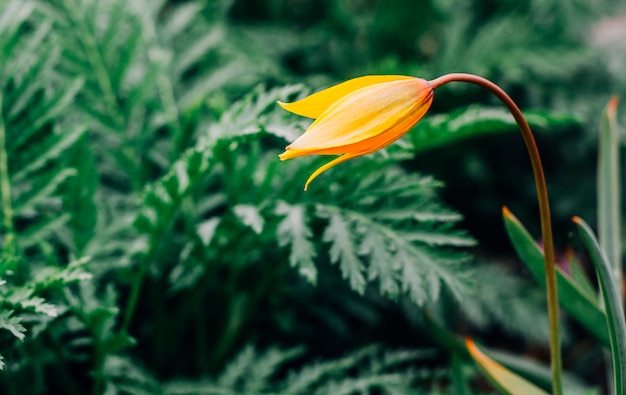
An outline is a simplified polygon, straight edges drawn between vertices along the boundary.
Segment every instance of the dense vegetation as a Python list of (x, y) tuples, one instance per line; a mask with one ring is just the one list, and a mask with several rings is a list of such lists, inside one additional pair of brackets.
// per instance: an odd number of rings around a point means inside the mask
[[(452, 84), (437, 91), (434, 107), (422, 122), (387, 150), (350, 161), (324, 174), (303, 193), (304, 180), (325, 158), (306, 158), (281, 163), (276, 155), (310, 123), (277, 107), (276, 100), (290, 101), (344, 79), (367, 74), (403, 74), (431, 78), (456, 70), (478, 74), (497, 82), (517, 100), (537, 134), (551, 194), (559, 260), (576, 260), (565, 248), (574, 243), (569, 217), (579, 214), (595, 224), (597, 130), (602, 110), (611, 95), (626, 91), (625, 11), (606, 1), (471, 1), (209, 0), (183, 1), (123, 0), (0, 0), (0, 194), (2, 219), (0, 269), (0, 392), (10, 394), (465, 394), (494, 393), (468, 358), (450, 345), (457, 337), (470, 336), (494, 350), (492, 356), (549, 389), (547, 313), (543, 286), (534, 281), (515, 254), (502, 224), (501, 207), (506, 204), (538, 238), (539, 221), (532, 173), (513, 119), (495, 99), (476, 87)], [(605, 385), (604, 339), (592, 336), (580, 322), (563, 313), (567, 394), (601, 393)]]

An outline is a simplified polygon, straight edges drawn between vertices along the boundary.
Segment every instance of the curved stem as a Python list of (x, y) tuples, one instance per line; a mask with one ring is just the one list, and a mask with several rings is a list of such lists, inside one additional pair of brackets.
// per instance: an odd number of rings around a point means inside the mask
[(430, 81), (431, 86), (435, 89), (450, 82), (466, 82), (481, 86), (491, 91), (509, 110), (520, 128), (532, 165), (538, 197), (539, 208), (540, 212), (546, 281), (547, 298), (550, 332), (550, 349), (552, 369), (553, 395), (562, 395), (563, 391), (561, 379), (562, 375), (562, 368), (559, 333), (559, 319), (556, 274), (554, 259), (554, 250), (547, 188), (540, 157), (534, 137), (530, 128), (521, 111), (507, 93), (495, 84), (484, 78), (470, 74), (458, 73), (451, 73)]

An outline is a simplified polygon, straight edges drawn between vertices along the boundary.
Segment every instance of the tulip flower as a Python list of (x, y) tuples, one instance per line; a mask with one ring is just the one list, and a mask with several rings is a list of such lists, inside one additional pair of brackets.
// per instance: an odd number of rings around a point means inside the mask
[(341, 155), (318, 169), (310, 176), (305, 185), (305, 191), (311, 181), (323, 172), (344, 161), (382, 149), (401, 137), (415, 125), (429, 109), (433, 100), (434, 90), (428, 81), (420, 78), (390, 75), (359, 77), (331, 87), (293, 103), (278, 103), (285, 109), (295, 114), (315, 119), (311, 126), (284, 151), (279, 157), (284, 160), (307, 155)]
[(522, 113), (515, 103), (502, 89), (492, 82), (476, 75), (461, 73), (450, 73), (430, 81), (418, 78), (402, 76), (367, 76), (353, 79), (314, 94), (294, 103), (278, 103), (286, 110), (299, 115), (315, 119), (312, 125), (279, 156), (282, 160), (308, 155), (341, 155), (318, 169), (310, 176), (305, 185), (305, 190), (313, 179), (326, 170), (344, 161), (376, 151), (389, 145), (410, 130), (427, 112), (433, 100), (434, 90), (451, 82), (466, 82), (488, 89), (508, 108), (518, 125), (528, 151), (536, 183), (542, 231), (548, 312), (550, 327), (550, 348), (552, 371), (553, 395), (563, 395), (556, 273), (554, 261), (554, 250), (547, 187), (538, 149), (532, 132)]

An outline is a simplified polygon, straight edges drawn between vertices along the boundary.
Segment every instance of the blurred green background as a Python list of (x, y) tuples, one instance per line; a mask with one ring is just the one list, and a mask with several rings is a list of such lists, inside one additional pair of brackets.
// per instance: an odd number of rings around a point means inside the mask
[[(500, 84), (529, 116), (543, 158), (553, 210), (556, 245), (561, 260), (572, 240), (570, 218), (576, 214), (595, 224), (597, 140), (600, 115), (610, 97), (626, 93), (626, 6), (599, 0), (467, 0), (196, 0), (0, 0), (0, 131), (3, 137), (0, 176), (3, 206), (0, 337), (4, 368), (0, 375), (0, 392), (10, 394), (316, 394), (493, 393), (467, 361), (460, 362), (435, 332), (475, 337), (487, 345), (530, 358), (544, 374), (547, 357), (547, 322), (542, 288), (534, 283), (516, 257), (502, 225), (501, 208), (506, 204), (538, 239), (539, 219), (530, 163), (513, 121), (490, 93), (473, 86), (453, 83), (437, 90), (432, 110), (405, 138), (385, 151), (342, 164), (315, 180), (310, 191), (302, 192), (305, 179), (325, 158), (305, 158), (281, 163), (276, 156), (309, 122), (279, 109), (275, 100), (293, 100), (343, 80), (367, 74), (400, 74), (432, 79), (449, 72), (469, 72)], [(564, 366), (572, 374), (571, 393), (602, 393), (605, 377), (601, 345), (565, 315)], [(466, 393), (455, 380), (459, 374), (472, 384)]]

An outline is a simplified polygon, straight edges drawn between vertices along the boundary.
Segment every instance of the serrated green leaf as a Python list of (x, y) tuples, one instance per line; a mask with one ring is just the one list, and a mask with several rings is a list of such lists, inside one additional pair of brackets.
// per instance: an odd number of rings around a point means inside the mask
[(445, 246), (468, 247), (476, 245), (476, 241), (463, 232), (455, 232), (448, 230), (445, 232), (438, 231), (434, 229), (431, 231), (412, 231), (404, 236), (408, 240), (421, 242), (433, 246)]
[(71, 216), (66, 213), (54, 218), (43, 220), (28, 228), (21, 234), (20, 241), (20, 247), (24, 249), (31, 247), (55, 234), (70, 220)]
[(77, 171), (71, 168), (64, 169), (59, 172), (53, 177), (48, 179), (46, 184), (39, 187), (39, 189), (33, 192), (28, 196), (23, 196), (23, 199), (18, 200), (15, 205), (15, 212), (16, 216), (22, 215), (23, 213), (31, 210), (35, 211), (37, 205), (49, 198), (60, 186), (64, 182), (69, 178), (75, 176)]
[(34, 160), (14, 174), (12, 178), (13, 182), (18, 182), (26, 178), (34, 172), (44, 167), (48, 162), (61, 156), (63, 152), (73, 145), (86, 132), (86, 128), (82, 126), (79, 126), (68, 132), (61, 135), (58, 140), (51, 145), (41, 154)]
[[(414, 303), (421, 305), (428, 300), (432, 301), (438, 298), (442, 281), (453, 295), (461, 300), (469, 293), (470, 281), (459, 264), (468, 258), (464, 255), (450, 250), (439, 250), (411, 241), (406, 231), (397, 229), (390, 225), (374, 221), (367, 215), (350, 210), (339, 209), (340, 213), (352, 222), (356, 234), (361, 233), (361, 241), (357, 252), (369, 257), (368, 278), (372, 279), (379, 278), (380, 292), (391, 297), (397, 296), (401, 290), (408, 293)], [(338, 212), (337, 208), (326, 206), (326, 212)]]
[[(505, 109), (472, 105), (465, 108), (445, 114), (434, 115), (426, 117), (417, 124), (408, 134), (408, 140), (411, 144), (409, 150), (414, 154), (449, 144), (458, 142), (465, 139), (474, 137), (499, 133), (507, 133), (517, 130), (517, 126), (509, 111)], [(529, 125), (537, 127), (559, 127), (577, 125), (579, 121), (566, 114), (554, 114), (543, 111), (526, 111), (525, 115)], [(400, 144), (405, 144), (401, 140)]]
[(390, 248), (388, 240), (381, 234), (377, 232), (367, 232), (359, 246), (359, 253), (370, 256), (368, 272), (368, 280), (378, 279), (379, 283), (379, 291), (382, 295), (386, 295), (393, 299), (399, 296), (400, 292), (399, 275), (397, 268), (392, 265), (394, 258)]
[(259, 208), (251, 205), (240, 204), (233, 207), (233, 211), (242, 224), (252, 229), (256, 234), (260, 234), (263, 230), (264, 224), (265, 222), (263, 218), (260, 213)]
[(28, 285), (33, 288), (35, 292), (40, 292), (49, 289), (77, 282), (86, 281), (92, 279), (92, 274), (86, 271), (87, 265), (90, 261), (90, 257), (82, 257), (84, 258), (70, 262), (66, 267), (47, 267), (37, 271), (33, 279)]
[(5, 310), (0, 313), (0, 329), (5, 329), (12, 333), (16, 337), (20, 340), (23, 340), (25, 336), (26, 328), (20, 323), (22, 319), (18, 316), (13, 316), (14, 310)]
[(218, 26), (213, 29), (202, 36), (196, 38), (194, 42), (189, 45), (183, 53), (179, 54), (175, 67), (175, 74), (180, 75), (196, 62), (206, 55), (207, 52), (214, 48), (223, 40), (226, 33), (223, 28)]
[(21, 288), (13, 288), (8, 295), (5, 295), (4, 302), (15, 308), (20, 309), (28, 310), (47, 315), (51, 317), (56, 317), (59, 313), (59, 307), (49, 303), (47, 303), (45, 299), (34, 295), (34, 289), (29, 287), (23, 287)]
[(196, 228), (196, 231), (200, 239), (205, 247), (210, 244), (215, 234), (216, 229), (221, 221), (221, 218), (215, 217), (204, 221), (198, 224)]
[(84, 81), (81, 79), (77, 79), (70, 84), (65, 91), (59, 93), (44, 104), (42, 108), (38, 109), (37, 118), (32, 120), (25, 129), (21, 130), (19, 135), (15, 140), (11, 142), (11, 148), (16, 149), (26, 142), (38, 130), (47, 122), (55, 117), (68, 106), (70, 105), (79, 91), (83, 87)]
[(275, 348), (271, 348), (267, 350), (255, 360), (254, 364), (248, 367), (249, 370), (246, 376), (246, 382), (243, 386), (243, 392), (252, 394), (270, 390), (269, 385), (270, 379), (276, 372), (280, 366), (303, 354), (304, 349), (300, 347), (287, 350), (280, 350)]
[[(272, 133), (280, 137), (287, 135), (300, 134), (304, 129), (300, 127), (294, 127), (292, 122), (284, 121), (288, 113), (277, 107), (276, 101), (287, 101), (293, 96), (303, 91), (302, 85), (290, 85), (265, 91), (259, 88), (231, 106), (220, 118), (219, 123), (210, 126), (204, 139), (198, 143), (205, 146), (213, 146), (217, 140), (249, 135), (263, 132)], [(279, 122), (280, 118), (284, 120)]]
[(202, 9), (201, 3), (195, 2), (190, 2), (188, 3), (184, 3), (174, 8), (171, 12), (170, 17), (166, 20), (161, 28), (161, 33), (164, 39), (168, 40), (172, 39), (183, 31), (187, 27), (189, 26), (193, 19), (199, 15)]
[(325, 210), (323, 206), (317, 206), (317, 214), (324, 218), (328, 218), (329, 223), (324, 232), (323, 237), (323, 241), (330, 243), (331, 247), (329, 252), (331, 260), (334, 264), (339, 264), (343, 277), (348, 280), (351, 288), (361, 294), (364, 294), (366, 283), (364, 275), (365, 268), (363, 263), (356, 253), (357, 250), (353, 238), (351, 230), (342, 216), (338, 213)]
[(283, 247), (290, 246), (289, 261), (291, 266), (297, 268), (299, 273), (309, 282), (315, 284), (317, 280), (317, 269), (313, 260), (316, 256), (315, 247), (311, 240), (312, 232), (306, 222), (305, 206), (293, 206), (281, 201), (274, 210), (276, 214), (285, 218), (280, 221), (277, 230), (277, 239), (280, 246)]

